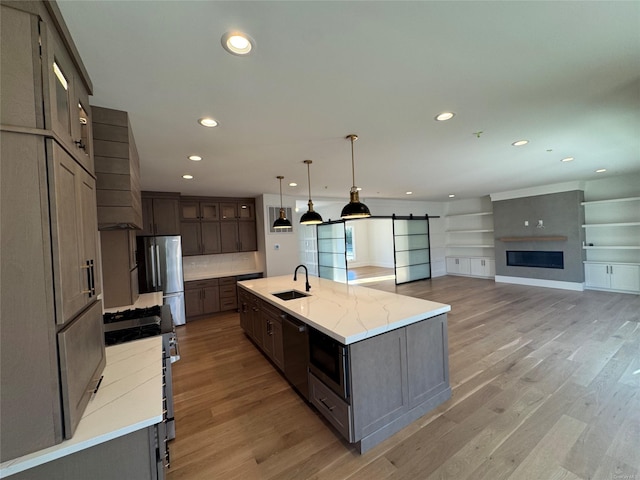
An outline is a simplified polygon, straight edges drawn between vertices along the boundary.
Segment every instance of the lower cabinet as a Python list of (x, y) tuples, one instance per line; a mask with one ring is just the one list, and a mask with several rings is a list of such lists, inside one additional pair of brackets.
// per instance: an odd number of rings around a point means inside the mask
[(634, 264), (619, 264), (613, 263), (587, 262), (585, 265), (585, 284), (587, 288), (617, 291), (635, 293), (640, 293), (640, 265)]
[(282, 312), (276, 307), (263, 301), (242, 289), (238, 289), (238, 297), (241, 327), (244, 331), (273, 363), (282, 371), (284, 370), (284, 350), (283, 341)]
[(185, 307), (187, 320), (193, 319), (201, 316), (219, 312), (220, 310), (218, 279), (208, 279), (195, 281), (185, 282)]
[(448, 274), (483, 277), (495, 277), (495, 260), (490, 257), (446, 257), (446, 268)]
[(161, 423), (131, 433), (77, 452), (16, 474), (10, 477), (13, 480), (65, 480), (72, 479), (117, 480), (127, 479), (146, 480), (164, 480), (166, 473), (166, 447), (163, 430), (166, 424)]

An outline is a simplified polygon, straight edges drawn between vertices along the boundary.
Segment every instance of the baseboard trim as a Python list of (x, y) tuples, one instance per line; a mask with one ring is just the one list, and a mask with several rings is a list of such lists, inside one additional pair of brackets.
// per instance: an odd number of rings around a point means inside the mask
[(496, 275), (495, 278), (496, 283), (506, 283), (549, 288), (553, 288), (576, 291), (584, 291), (584, 283), (580, 282), (570, 282), (550, 280), (539, 279), (519, 277)]

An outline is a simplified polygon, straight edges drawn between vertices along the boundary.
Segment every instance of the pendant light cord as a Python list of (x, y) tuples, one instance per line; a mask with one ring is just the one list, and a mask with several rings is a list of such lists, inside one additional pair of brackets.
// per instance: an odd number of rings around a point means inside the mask
[(354, 152), (354, 135), (350, 135), (351, 143), (352, 163), (352, 187), (356, 189), (355, 180), (355, 173)]
[(306, 165), (307, 163), (308, 175), (308, 183), (309, 201), (311, 202), (311, 196), (310, 177), (310, 165), (311, 161), (305, 161)]

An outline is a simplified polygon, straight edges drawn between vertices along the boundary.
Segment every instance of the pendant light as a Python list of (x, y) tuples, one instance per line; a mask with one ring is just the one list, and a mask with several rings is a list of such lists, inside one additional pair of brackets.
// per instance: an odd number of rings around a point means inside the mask
[(282, 176), (277, 176), (280, 182), (280, 203), (279, 218), (274, 221), (273, 228), (277, 230), (291, 229), (292, 225), (290, 221), (286, 218), (285, 213), (282, 202), (282, 180), (285, 178)]
[(309, 192), (308, 211), (301, 216), (300, 222), (301, 224), (308, 225), (321, 224), (323, 221), (321, 215), (314, 211), (313, 204), (311, 198), (310, 175), (310, 165), (312, 162), (312, 160), (304, 160), (303, 163), (307, 164), (308, 176), (308, 186)]
[(359, 201), (359, 193), (357, 188), (355, 185), (355, 175), (353, 142), (358, 139), (358, 136), (354, 134), (349, 134), (346, 138), (351, 140), (352, 173), (353, 185), (350, 191), (350, 201), (343, 209), (341, 215), (342, 219), (353, 219), (370, 217), (371, 215), (369, 208), (364, 204)]

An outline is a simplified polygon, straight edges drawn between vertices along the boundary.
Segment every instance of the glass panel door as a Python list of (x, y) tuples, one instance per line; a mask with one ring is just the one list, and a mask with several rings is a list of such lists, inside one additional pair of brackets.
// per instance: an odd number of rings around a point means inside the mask
[(345, 234), (345, 226), (344, 222), (338, 222), (334, 223), (317, 225), (318, 272), (320, 278), (328, 279), (342, 283), (347, 283), (346, 241)]
[(428, 218), (402, 219), (393, 218), (393, 225), (394, 249), (396, 284), (400, 284), (418, 280), (431, 278), (429, 239), (429, 227)]

